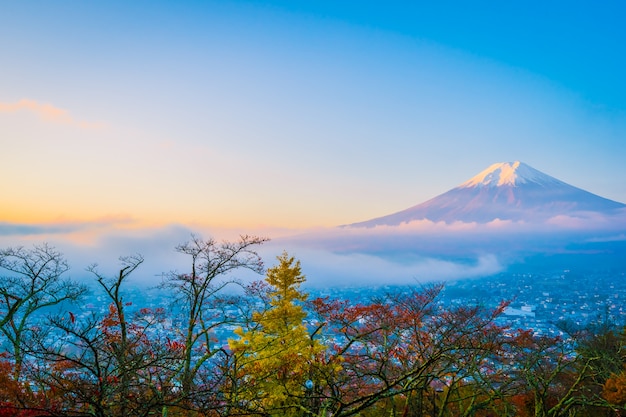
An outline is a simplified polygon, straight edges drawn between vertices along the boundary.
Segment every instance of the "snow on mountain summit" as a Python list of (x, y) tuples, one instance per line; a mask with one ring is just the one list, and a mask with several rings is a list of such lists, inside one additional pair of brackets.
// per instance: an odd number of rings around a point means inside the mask
[(562, 182), (533, 168), (528, 165), (518, 161), (513, 162), (507, 162), (495, 163), (469, 180), (461, 184), (458, 188), (483, 187), (512, 186), (529, 183), (542, 184), (557, 184)]

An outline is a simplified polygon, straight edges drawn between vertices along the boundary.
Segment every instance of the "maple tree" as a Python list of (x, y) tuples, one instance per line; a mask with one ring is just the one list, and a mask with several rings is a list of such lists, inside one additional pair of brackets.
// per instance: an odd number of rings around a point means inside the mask
[[(163, 312), (144, 308), (129, 316), (126, 310), (133, 302), (125, 299), (122, 288), (129, 275), (143, 263), (143, 258), (139, 255), (121, 258), (122, 266), (117, 276), (110, 278), (101, 275), (95, 265), (89, 268), (110, 302), (108, 311), (102, 318), (94, 315), (80, 321), (70, 312), (51, 318), (52, 327), (38, 337), (37, 356), (40, 361), (33, 364), (33, 380), (40, 386), (39, 390), (57, 398), (65, 408), (75, 412), (101, 417), (124, 415), (143, 416), (153, 415), (157, 411), (162, 412), (173, 399), (175, 388), (168, 383), (172, 373), (168, 371), (168, 365), (179, 353), (167, 347), (166, 340), (154, 334), (152, 338), (148, 337), (149, 329), (158, 329), (164, 318)], [(60, 331), (65, 335), (62, 339), (53, 337)]]
[[(463, 306), (445, 310), (437, 301), (443, 285), (431, 285), (418, 290), (410, 289), (403, 293), (391, 293), (371, 303), (352, 305), (348, 303), (320, 299), (313, 301), (319, 322), (328, 323), (328, 338), (332, 340), (325, 363), (341, 363), (340, 370), (323, 375), (326, 388), (322, 402), (333, 416), (359, 415), (370, 410), (392, 407), (392, 415), (422, 415), (427, 412), (437, 412), (439, 416), (451, 408), (451, 404), (466, 400), (456, 388), (463, 382), (477, 377), (470, 372), (478, 373), (492, 357), (497, 356), (499, 347), (503, 340), (502, 329), (494, 324), (495, 317), (500, 314), (504, 306), (490, 312), (478, 307)], [(489, 384), (484, 382), (484, 400), (466, 404), (465, 414), (469, 415), (486, 406), (496, 394), (486, 395)]]
[(515, 369), (515, 378), (519, 385), (519, 391), (518, 396), (527, 398), (522, 402), (527, 409), (520, 409), (520, 415), (524, 414), (536, 417), (555, 417), (569, 415), (578, 409), (586, 408), (589, 402), (585, 390), (585, 381), (593, 369), (598, 358), (577, 355), (572, 342), (562, 338), (543, 335), (535, 335), (530, 331), (520, 331), (511, 345), (511, 353)]
[(465, 306), (452, 309), (442, 315), (448, 318), (448, 323), (443, 326), (447, 331), (453, 330), (451, 339), (447, 339), (444, 343), (456, 347), (450, 359), (443, 367), (444, 373), (438, 377), (435, 387), (438, 392), (435, 396), (435, 405), (439, 416), (443, 416), (450, 412), (459, 416), (474, 416), (484, 414), (505, 415), (511, 411), (508, 403), (502, 400), (514, 391), (514, 383), (510, 377), (511, 371), (507, 359), (507, 352), (512, 339), (508, 335), (512, 332), (508, 327), (495, 324), (496, 319), (504, 310), (508, 303), (502, 303), (495, 309), (491, 310), (478, 306), (469, 307)]
[(30, 390), (25, 381), (19, 381), (14, 379), (13, 368), (12, 363), (7, 360), (7, 354), (3, 352), (0, 356), (0, 417), (33, 417), (35, 414), (34, 410), (29, 409), (34, 404), (39, 403), (38, 395)]

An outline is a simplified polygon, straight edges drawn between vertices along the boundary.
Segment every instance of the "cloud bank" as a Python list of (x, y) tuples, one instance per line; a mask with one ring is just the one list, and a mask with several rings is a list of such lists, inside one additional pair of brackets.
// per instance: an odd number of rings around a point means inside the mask
[[(307, 279), (307, 285), (314, 288), (327, 287), (348, 287), (394, 285), (416, 285), (420, 283), (436, 281), (443, 281), (492, 275), (502, 271), (505, 267), (495, 255), (487, 254), (468, 261), (458, 261), (440, 258), (416, 256), (412, 259), (399, 260), (363, 253), (341, 253), (298, 247), (291, 247), (289, 253), (301, 261), (302, 267)], [(274, 260), (266, 256), (264, 258), (268, 264), (272, 264)], [(262, 252), (277, 252), (271, 250)]]
[[(422, 282), (451, 280), (493, 275), (504, 271), (511, 265), (533, 256), (611, 254), (626, 244), (626, 211), (620, 211), (609, 217), (588, 213), (555, 217), (541, 224), (496, 220), (485, 224), (456, 222), (449, 224), (424, 220), (393, 226), (382, 226), (370, 228), (337, 228), (310, 230), (291, 234), (287, 231), (257, 230), (249, 233), (274, 238), (258, 249), (267, 266), (275, 264), (275, 257), (285, 251), (301, 260), (309, 287), (382, 285), (412, 285)], [(74, 278), (85, 276), (84, 269), (92, 263), (99, 263), (105, 271), (114, 275), (118, 257), (140, 253), (146, 261), (133, 277), (138, 283), (157, 284), (164, 272), (187, 270), (189, 260), (175, 251), (176, 246), (189, 240), (193, 233), (206, 238), (233, 240), (246, 231), (195, 228), (183, 225), (172, 225), (149, 228), (136, 228), (132, 219), (107, 218), (84, 223), (48, 224), (35, 225), (0, 223), (0, 245), (4, 247), (49, 242), (66, 254), (73, 268)], [(245, 281), (261, 279), (258, 275), (241, 271), (236, 276)]]

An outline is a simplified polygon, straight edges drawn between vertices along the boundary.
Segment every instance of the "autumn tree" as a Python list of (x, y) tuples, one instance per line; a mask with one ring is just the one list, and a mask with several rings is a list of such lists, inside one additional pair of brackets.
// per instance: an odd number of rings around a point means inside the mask
[(7, 360), (8, 353), (4, 352), (0, 354), (0, 417), (32, 417), (36, 414), (30, 409), (32, 405), (39, 402), (38, 394), (29, 389), (28, 381), (16, 381), (13, 377), (14, 368), (11, 362)]
[(465, 417), (482, 415), (506, 415), (512, 409), (504, 399), (514, 391), (515, 386), (510, 377), (511, 372), (507, 357), (509, 346), (513, 341), (507, 334), (512, 333), (508, 327), (495, 324), (496, 320), (508, 304), (504, 302), (494, 309), (490, 309), (480, 306), (461, 306), (443, 311), (435, 321), (439, 323), (433, 329), (445, 329), (444, 333), (451, 331), (450, 338), (443, 339), (443, 344), (449, 344), (454, 350), (445, 354), (447, 358), (439, 368), (440, 372), (433, 385), (434, 407), (437, 416), (455, 415)]
[(519, 415), (530, 415), (536, 417), (552, 417), (569, 416), (578, 409), (583, 408), (590, 403), (585, 389), (585, 382), (594, 370), (598, 357), (587, 357), (576, 353), (573, 341), (545, 335), (534, 335), (531, 331), (520, 331), (511, 345), (512, 349), (509, 353), (514, 364), (514, 378), (520, 384), (518, 396), (527, 399), (523, 402), (517, 401), (520, 406)]
[(355, 304), (327, 299), (318, 299), (313, 302), (316, 320), (326, 324), (323, 337), (330, 341), (323, 363), (336, 365), (319, 372), (322, 388), (320, 401), (327, 412), (334, 416), (376, 415), (376, 410), (385, 410), (385, 415), (420, 416), (434, 413), (441, 417), (455, 405), (460, 414), (471, 415), (488, 407), (500, 394), (495, 390), (497, 378), (484, 377), (480, 386), (480, 395), (468, 395), (469, 391), (460, 389), (468, 381), (478, 381), (477, 377), (499, 353), (504, 339), (502, 328), (495, 325), (494, 320), (504, 307), (490, 311), (478, 306), (464, 306), (446, 308), (438, 301), (443, 285), (430, 285), (422, 288), (387, 294), (367, 304)]
[(575, 342), (575, 348), (577, 355), (586, 358), (595, 358), (594, 363), (593, 383), (600, 385), (611, 376), (622, 371), (626, 358), (626, 353), (624, 350), (624, 345), (626, 341), (626, 335), (615, 325), (605, 320), (605, 321), (593, 325), (575, 326), (570, 323), (560, 323), (559, 328), (571, 339)]
[(298, 261), (284, 253), (278, 259), (278, 265), (267, 270), (266, 281), (269, 286), (267, 293), (268, 307), (255, 312), (248, 328), (240, 328), (235, 331), (237, 338), (229, 340), (230, 347), (234, 353), (234, 371), (237, 375), (234, 386), (230, 386), (230, 401), (236, 403), (243, 412), (251, 412), (266, 415), (294, 416), (314, 414), (315, 404), (309, 394), (313, 387), (313, 364), (325, 347), (317, 340), (313, 339), (304, 321), (307, 315), (302, 306), (308, 297), (302, 292), (300, 286), (306, 281)]
[(180, 350), (169, 344), (163, 331), (164, 312), (143, 308), (131, 314), (127, 311), (133, 303), (124, 296), (123, 287), (128, 278), (144, 261), (140, 255), (121, 258), (122, 266), (116, 276), (108, 277), (100, 273), (95, 265), (89, 268), (109, 302), (107, 311), (102, 317), (94, 314), (86, 318), (77, 317), (70, 311), (51, 318), (51, 327), (38, 338), (36, 369), (31, 373), (39, 391), (57, 399), (67, 413), (103, 417), (127, 415), (140, 416), (160, 414), (167, 409), (167, 405), (176, 402), (175, 388), (170, 385), (173, 375), (170, 365), (180, 357)]
[(623, 328), (620, 332), (618, 327), (605, 316), (603, 320), (599, 320), (595, 323), (581, 326), (568, 322), (559, 323), (560, 329), (566, 333), (576, 344), (576, 353), (581, 360), (593, 358), (593, 366), (589, 368), (583, 385), (580, 390), (580, 394), (584, 396), (581, 406), (587, 416), (603, 416), (615, 409), (626, 409), (626, 371), (625, 373), (626, 357), (624, 347), (626, 336)]
[(177, 376), (181, 389), (181, 396), (187, 403), (181, 403), (180, 407), (192, 407), (194, 402), (206, 402), (204, 397), (216, 394), (206, 390), (208, 375), (201, 375), (205, 371), (211, 373), (214, 367), (209, 362), (225, 352), (212, 336), (215, 330), (225, 324), (239, 323), (240, 319), (227, 313), (231, 298), (219, 296), (225, 287), (238, 281), (231, 274), (237, 270), (250, 270), (256, 273), (263, 273), (263, 261), (254, 249), (268, 239), (245, 235), (233, 242), (228, 241), (220, 242), (213, 239), (206, 240), (193, 235), (191, 241), (178, 246), (176, 250), (190, 258), (190, 270), (184, 273), (176, 272), (170, 273), (162, 284), (162, 288), (172, 291), (176, 299), (176, 304), (184, 314), (184, 326), (179, 333), (176, 342), (180, 344), (182, 355)]
[(65, 301), (75, 301), (85, 294), (86, 287), (62, 276), (69, 270), (68, 263), (60, 252), (47, 244), (42, 244), (29, 249), (22, 247), (17, 247), (0, 250), (0, 269), (4, 270), (8, 275), (3, 275), (0, 280), (0, 330), (8, 342), (14, 365), (13, 377), (17, 380), (21, 377), (24, 358), (24, 343), (29, 334), (34, 327), (35, 316), (50, 307), (59, 305)]

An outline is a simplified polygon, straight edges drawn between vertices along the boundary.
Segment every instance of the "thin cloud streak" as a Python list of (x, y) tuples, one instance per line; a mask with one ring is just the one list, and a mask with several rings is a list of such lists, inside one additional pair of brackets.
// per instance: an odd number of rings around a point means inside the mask
[(15, 113), (19, 111), (25, 111), (30, 112), (38, 116), (40, 120), (50, 123), (68, 125), (74, 126), (83, 129), (100, 129), (106, 126), (101, 123), (88, 122), (76, 120), (67, 110), (59, 108), (47, 103), (39, 103), (38, 101), (25, 98), (13, 103), (0, 102), (0, 112), (5, 113)]
[(55, 244), (59, 242), (80, 246), (93, 247), (98, 245), (98, 241), (104, 236), (113, 233), (133, 233), (133, 229), (137, 229), (137, 222), (133, 218), (121, 216), (110, 216), (87, 221), (65, 221), (38, 223), (0, 222), (0, 245), (9, 246), (18, 246), (33, 243), (49, 242)]
[(0, 236), (23, 236), (42, 235), (65, 234), (70, 233), (77, 230), (77, 226), (68, 224), (66, 225), (35, 225), (14, 223), (0, 222)]

